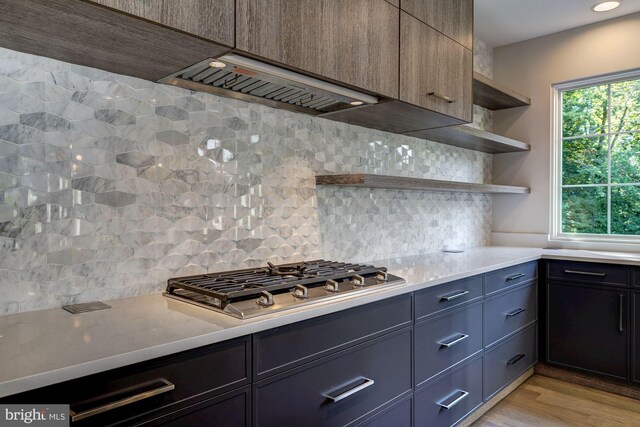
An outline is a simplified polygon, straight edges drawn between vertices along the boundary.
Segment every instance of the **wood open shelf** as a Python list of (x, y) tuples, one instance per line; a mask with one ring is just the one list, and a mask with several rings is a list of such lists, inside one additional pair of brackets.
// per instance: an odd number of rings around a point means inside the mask
[(455, 146), (493, 154), (501, 153), (514, 152), (530, 151), (530, 145), (526, 143), (472, 127), (467, 125), (454, 126), (438, 128), (407, 133), (407, 135), (413, 136)]
[(509, 186), (490, 184), (484, 184), (461, 182), (416, 178), (367, 174), (357, 173), (359, 174), (323, 175), (316, 176), (316, 185), (326, 185), (360, 187), (388, 189), (452, 192), (477, 193), (500, 194), (526, 194), (531, 191), (528, 187)]
[(491, 79), (476, 72), (473, 72), (473, 103), (490, 110), (497, 110), (524, 106), (528, 106), (531, 102), (530, 98), (509, 89), (495, 82)]

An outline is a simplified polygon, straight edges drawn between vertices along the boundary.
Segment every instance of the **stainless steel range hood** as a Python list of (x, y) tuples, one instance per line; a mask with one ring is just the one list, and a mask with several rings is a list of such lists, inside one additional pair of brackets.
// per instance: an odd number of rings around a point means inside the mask
[(230, 54), (217, 58), (210, 58), (164, 78), (160, 82), (185, 88), (255, 102), (259, 102), (270, 106), (308, 113), (313, 115), (379, 102), (376, 97), (353, 90), (235, 54)]

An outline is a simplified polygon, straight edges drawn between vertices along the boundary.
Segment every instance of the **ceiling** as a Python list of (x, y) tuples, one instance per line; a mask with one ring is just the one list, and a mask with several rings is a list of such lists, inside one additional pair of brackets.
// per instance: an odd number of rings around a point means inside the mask
[(640, 0), (623, 0), (621, 6), (609, 12), (595, 13), (590, 9), (598, 0), (475, 0), (475, 35), (481, 40), (493, 47), (501, 46), (589, 24), (640, 11)]

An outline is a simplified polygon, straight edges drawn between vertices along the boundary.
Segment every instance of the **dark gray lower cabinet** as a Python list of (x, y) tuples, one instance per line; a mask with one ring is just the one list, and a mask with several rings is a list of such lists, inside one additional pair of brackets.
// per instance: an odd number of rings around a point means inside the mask
[(254, 418), (254, 426), (306, 426), (343, 426), (357, 421), (381, 408), (386, 404), (411, 394), (412, 390), (411, 365), (412, 333), (411, 329), (405, 329), (357, 346), (300, 367), (253, 384)]
[(253, 339), (254, 375), (256, 380), (284, 371), (352, 346), (383, 334), (412, 325), (412, 294), (405, 294), (397, 297), (304, 321), (272, 329), (254, 334)]
[(461, 306), (474, 301), (478, 301), (483, 299), (483, 276), (474, 276), (467, 278), (458, 280), (422, 290), (415, 293), (415, 319), (420, 320), (446, 311), (455, 307)]
[(629, 379), (629, 308), (630, 290), (621, 288), (611, 288), (602, 286), (554, 281), (547, 281), (547, 362), (621, 379)]
[(176, 427), (189, 426), (214, 426), (237, 427), (248, 427), (251, 425), (250, 420), (250, 387), (243, 388), (223, 395), (216, 398), (206, 400), (162, 417), (145, 422), (138, 425), (150, 426)]
[(430, 321), (417, 324), (415, 328), (415, 385), (419, 386), (443, 371), (482, 350), (482, 323), (483, 307), (482, 303), (476, 303)]
[[(478, 408), (485, 398), (511, 382), (536, 360), (535, 263), (506, 268), (491, 276), (495, 286), (487, 299), (483, 287), (486, 275), (470, 277), (388, 299), (169, 356), (69, 381), (1, 399), (0, 403), (70, 403), (72, 410), (85, 416), (72, 425), (129, 426), (274, 426), (338, 426), (371, 427), (452, 426)], [(95, 411), (111, 403), (146, 396), (150, 391), (156, 395), (103, 412)], [(484, 336), (491, 345), (485, 347)]]
[(484, 399), (488, 400), (498, 392), (521, 375), (537, 361), (536, 334), (536, 324), (532, 326), (485, 352), (484, 357)]
[(415, 392), (415, 410), (414, 427), (431, 427), (452, 426), (482, 404), (483, 400), (482, 393), (482, 358), (480, 357), (457, 369), (443, 378)]
[[(223, 408), (239, 408), (241, 413), (228, 415), (229, 424), (223, 422), (219, 425), (245, 425), (249, 418), (246, 414), (249, 402), (248, 386), (251, 382), (251, 368), (250, 337), (243, 337), (100, 373), (0, 399), (0, 403), (21, 403), (70, 404), (72, 410), (77, 414), (72, 426), (101, 426), (160, 425), (198, 425), (188, 421), (210, 417), (214, 419), (223, 419)], [(128, 404), (117, 406), (113, 402), (124, 402)]]
[(538, 274), (538, 261), (534, 261), (528, 263), (512, 266), (492, 272), (487, 273), (485, 276), (484, 290), (486, 296), (514, 287), (537, 278)]
[(357, 425), (357, 427), (412, 427), (412, 405), (413, 399), (409, 398), (392, 405), (380, 413), (376, 414), (373, 418), (367, 420), (362, 423)]
[(492, 345), (503, 338), (528, 325), (537, 320), (537, 286), (534, 281), (532, 284), (502, 293), (499, 296), (485, 300), (484, 327), (485, 334), (484, 339), (484, 343), (487, 347)]

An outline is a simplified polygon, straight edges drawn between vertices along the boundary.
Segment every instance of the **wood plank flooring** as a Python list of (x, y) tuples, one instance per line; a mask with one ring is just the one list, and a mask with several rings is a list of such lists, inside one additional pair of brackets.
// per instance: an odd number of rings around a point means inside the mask
[(471, 427), (523, 427), (542, 426), (546, 427), (585, 426), (640, 426), (640, 401), (630, 398), (613, 394), (539, 375), (534, 375), (474, 423)]

